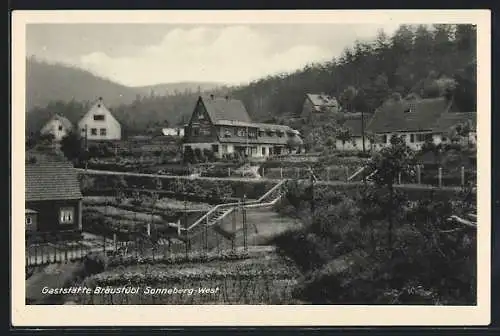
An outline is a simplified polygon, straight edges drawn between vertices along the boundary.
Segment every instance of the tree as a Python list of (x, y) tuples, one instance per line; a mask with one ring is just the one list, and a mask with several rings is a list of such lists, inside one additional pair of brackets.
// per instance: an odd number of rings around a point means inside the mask
[(351, 86), (349, 86), (345, 89), (344, 89), (340, 96), (340, 102), (344, 111), (351, 112), (355, 112), (354, 104), (356, 96), (357, 96), (358, 92), (355, 87)]
[(413, 175), (413, 168), (415, 161), (415, 154), (406, 144), (403, 138), (394, 135), (391, 139), (391, 145), (383, 149), (374, 155), (368, 165), (369, 170), (374, 172), (372, 178), (376, 187), (386, 191), (384, 195), (379, 195), (388, 221), (388, 247), (392, 250), (392, 235), (395, 218), (398, 210), (400, 211), (405, 202), (404, 195), (397, 193), (394, 187), (395, 182), (399, 175)]
[(350, 129), (346, 128), (341, 128), (343, 129), (339, 129), (337, 133), (336, 138), (342, 141), (343, 149), (345, 148), (345, 143), (351, 140), (352, 136), (351, 135)]

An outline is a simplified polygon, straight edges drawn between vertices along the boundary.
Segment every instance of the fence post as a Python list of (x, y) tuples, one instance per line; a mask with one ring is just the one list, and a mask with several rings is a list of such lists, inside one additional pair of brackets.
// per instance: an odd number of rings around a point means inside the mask
[(280, 167), (280, 179), (283, 179), (283, 169), (284, 168)]
[(232, 176), (231, 175), (231, 169), (232, 168), (228, 167), (228, 177)]
[(402, 184), (401, 181), (402, 183), (401, 173), (400, 171), (398, 174), (398, 184), (401, 185)]
[(179, 237), (181, 234), (181, 224), (180, 219), (178, 219), (177, 224), (177, 231)]
[(465, 184), (465, 168), (463, 165), (461, 168), (461, 186), (463, 187)]
[(438, 186), (441, 187), (442, 187), (442, 167), (439, 167), (438, 170)]
[(114, 250), (116, 253), (117, 249), (117, 237), (116, 233), (113, 233)]
[(417, 184), (421, 184), (421, 166), (420, 164), (416, 166), (417, 170)]
[(266, 168), (262, 167), (262, 176), (264, 179), (265, 175), (265, 169)]

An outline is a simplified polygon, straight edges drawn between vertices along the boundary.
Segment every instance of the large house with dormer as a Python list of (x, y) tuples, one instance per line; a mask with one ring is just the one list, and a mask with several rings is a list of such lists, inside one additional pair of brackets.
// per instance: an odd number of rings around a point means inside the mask
[(104, 104), (102, 98), (100, 97), (86, 114), (82, 118), (78, 123), (78, 127), (81, 137), (89, 141), (112, 141), (121, 140), (122, 135), (121, 132), (121, 125)]
[(467, 123), (470, 127), (469, 137), (472, 143), (476, 141), (476, 112), (459, 112), (453, 100), (445, 97), (439, 98), (422, 99), (406, 101), (408, 100), (388, 102), (376, 110), (366, 130), (368, 134), (372, 135), (374, 139), (374, 149), (379, 149), (384, 147), (390, 145), (390, 140), (393, 135), (402, 136), (409, 147), (415, 150), (420, 150), (425, 142), (431, 141), (437, 144), (448, 141), (448, 137), (453, 128), (457, 125)]
[(248, 157), (265, 157), (283, 154), (289, 150), (291, 144), (302, 143), (299, 132), (287, 126), (274, 124), (256, 123), (252, 121), (242, 101), (226, 97), (217, 97), (211, 95), (207, 97), (199, 96), (189, 122), (185, 127), (183, 147), (192, 149), (211, 150), (218, 158), (235, 152)]

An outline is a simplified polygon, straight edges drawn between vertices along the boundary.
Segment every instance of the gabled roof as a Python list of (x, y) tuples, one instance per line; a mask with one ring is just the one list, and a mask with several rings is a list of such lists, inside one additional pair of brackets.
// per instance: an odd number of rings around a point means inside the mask
[(60, 121), (63, 126), (67, 129), (71, 129), (73, 126), (73, 125), (70, 120), (63, 116), (58, 114), (57, 114), (52, 118)]
[(406, 128), (406, 123), (404, 114), (405, 104), (402, 102), (388, 102), (381, 107), (375, 111), (373, 117), (367, 127), (367, 130), (374, 133), (378, 133), (398, 131), (402, 130)]
[(62, 156), (56, 153), (44, 152), (33, 150), (26, 152), (25, 169), (25, 201), (63, 200), (81, 199), (82, 196), (76, 171), (74, 169), (73, 165)]
[(311, 102), (314, 106), (337, 107), (338, 103), (335, 97), (330, 97), (332, 96), (322, 93), (320, 94), (306, 94), (307, 97)]
[(433, 132), (447, 132), (451, 130), (455, 126), (459, 124), (468, 122), (474, 131), (476, 130), (477, 122), (477, 113), (473, 112), (467, 112), (455, 113), (451, 112), (442, 114), (440, 118), (437, 120), (433, 126)]
[(55, 114), (44, 126), (42, 129), (42, 133), (51, 121), (56, 120), (60, 121), (60, 122), (65, 129), (69, 130), (73, 128), (73, 125), (70, 120), (63, 116), (59, 114)]
[(243, 103), (239, 100), (229, 98), (211, 97), (200, 97), (212, 122), (212, 123), (216, 124), (219, 120), (223, 120), (245, 122), (251, 122), (250, 117)]
[(453, 103), (445, 98), (434, 98), (427, 99), (407, 101), (389, 102), (385, 104), (376, 111), (368, 127), (369, 131), (376, 133), (407, 131), (431, 131), (434, 127), (436, 121), (440, 118), (443, 113), (447, 113), (450, 109)]

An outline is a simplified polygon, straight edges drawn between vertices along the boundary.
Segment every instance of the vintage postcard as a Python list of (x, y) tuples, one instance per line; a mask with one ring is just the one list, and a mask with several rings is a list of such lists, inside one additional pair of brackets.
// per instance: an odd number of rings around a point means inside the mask
[(13, 326), (168, 326), (213, 325), (224, 326), (487, 325), (490, 315), (490, 12), (481, 10), (433, 11), (342, 11), (320, 10), (312, 11), (15, 11), (12, 15), (12, 290)]

